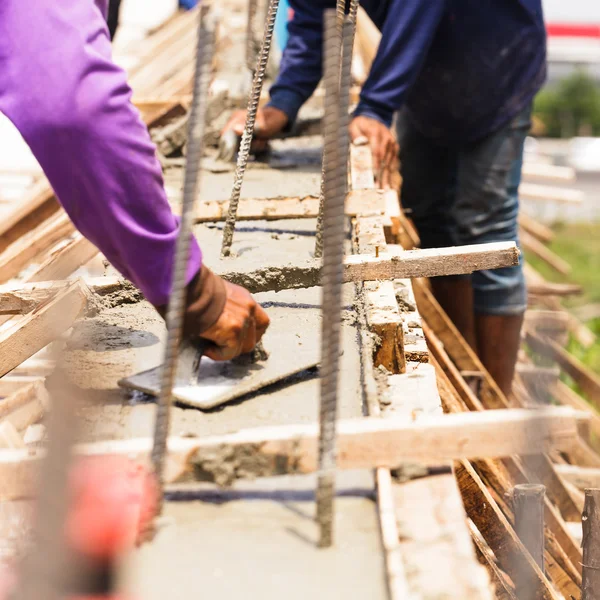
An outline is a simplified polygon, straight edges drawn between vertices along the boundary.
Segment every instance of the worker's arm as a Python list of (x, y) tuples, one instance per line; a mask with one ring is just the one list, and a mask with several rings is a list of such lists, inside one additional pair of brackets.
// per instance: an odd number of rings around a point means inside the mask
[[(36, 156), (60, 201), (78, 229), (93, 242), (119, 271), (138, 286), (151, 303), (159, 307), (168, 303), (178, 222), (171, 211), (164, 192), (161, 169), (146, 128), (130, 101), (131, 93), (124, 72), (112, 62), (108, 31), (100, 8), (91, 0), (37, 0), (33, 6), (20, 0), (3, 0), (0, 4), (0, 110), (12, 120)], [(258, 318), (257, 329), (263, 332), (267, 324), (247, 291), (242, 303), (237, 292), (232, 302), (229, 286), (202, 266), (201, 251), (193, 239), (186, 280), (192, 283), (188, 300), (189, 324), (197, 334), (210, 330), (214, 342), (231, 335), (233, 310), (241, 328), (248, 317)]]
[(445, 7), (445, 0), (391, 0), (382, 28), (382, 38), (368, 78), (363, 87), (350, 129), (352, 140), (364, 135), (369, 141), (372, 151), (375, 172), (381, 186), (386, 188), (391, 182), (391, 173), (396, 167), (398, 148), (395, 138), (390, 129), (394, 113), (401, 108), (412, 85), (417, 77), (426, 57)]
[[(323, 13), (326, 8), (335, 8), (336, 4), (335, 0), (290, 0), (290, 6), (295, 13), (288, 25), (289, 38), (281, 59), (280, 70), (276, 81), (270, 89), (270, 102), (258, 111), (256, 121), (253, 144), (253, 149), (258, 150), (265, 149), (266, 141), (293, 124), (301, 107), (311, 96), (320, 82), (322, 73)], [(246, 117), (246, 111), (242, 110), (234, 113), (223, 131), (233, 130), (239, 135), (243, 133)]]

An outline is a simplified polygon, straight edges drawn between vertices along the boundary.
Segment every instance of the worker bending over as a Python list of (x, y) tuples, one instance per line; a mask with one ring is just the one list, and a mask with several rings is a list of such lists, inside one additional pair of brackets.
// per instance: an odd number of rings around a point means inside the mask
[[(361, 4), (382, 33), (381, 42), (349, 129), (352, 139), (366, 135), (372, 148), (375, 172), (382, 187), (388, 187), (399, 149), (392, 131), (394, 116), (400, 149), (403, 207), (409, 209), (424, 248), (518, 240), (518, 196), (524, 141), (530, 125), (531, 101), (545, 80), (545, 30), (540, 0), (364, 0)], [(526, 291), (522, 265), (478, 272), (470, 276), (437, 277), (430, 280), (436, 297), (506, 395), (510, 392), (526, 301)], [(290, 0), (294, 13), (289, 25), (289, 40), (282, 58), (279, 77), (270, 90), (271, 102), (258, 113), (255, 132), (264, 141), (292, 125), (300, 108), (311, 96), (322, 77), (323, 10), (335, 7), (335, 0)], [(234, 116), (226, 128), (242, 133), (245, 114), (241, 112)]]
[[(166, 199), (161, 169), (147, 130), (131, 100), (131, 93), (124, 71), (112, 62), (110, 41), (106, 21), (107, 0), (37, 0), (34, 5), (20, 0), (1, 0), (0, 5), (0, 109), (17, 127), (42, 167), (59, 200), (76, 226), (124, 276), (137, 285), (151, 303), (163, 313), (170, 296), (175, 245), (179, 227)], [(215, 343), (205, 354), (215, 360), (226, 360), (251, 350), (269, 326), (268, 316), (245, 289), (222, 280), (203, 264), (200, 248), (193, 239), (187, 273), (188, 288), (184, 335), (192, 339), (200, 336)]]

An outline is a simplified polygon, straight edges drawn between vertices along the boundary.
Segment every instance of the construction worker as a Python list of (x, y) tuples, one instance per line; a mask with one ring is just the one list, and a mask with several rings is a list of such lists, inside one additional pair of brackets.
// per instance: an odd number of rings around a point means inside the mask
[[(148, 300), (163, 313), (169, 300), (178, 221), (170, 209), (163, 186), (161, 169), (147, 130), (132, 102), (124, 71), (112, 62), (109, 34), (105, 19), (107, 0), (38, 0), (34, 7), (21, 0), (3, 0), (0, 4), (0, 109), (17, 127), (42, 167), (59, 200), (76, 226), (124, 276), (138, 286)], [(269, 325), (268, 316), (245, 289), (224, 281), (203, 264), (200, 248), (193, 239), (187, 272), (188, 292), (183, 335), (192, 339), (202, 337), (214, 342), (205, 354), (216, 360), (226, 360), (251, 350), (260, 339)]]
[[(381, 187), (389, 187), (391, 171), (397, 165), (398, 145), (391, 126), (396, 115), (396, 131), (400, 149), (403, 207), (409, 209), (424, 248), (518, 240), (518, 194), (524, 141), (529, 128), (531, 101), (545, 80), (545, 30), (540, 0), (384, 0), (363, 0), (361, 4), (382, 33), (381, 42), (349, 127), (352, 140), (364, 135), (369, 141), (374, 159), (374, 171)], [(526, 301), (526, 289), (521, 265), (466, 276), (432, 278), (433, 293), (505, 393), (510, 392)], [(282, 58), (279, 76), (270, 91), (270, 103), (258, 113), (255, 130), (259, 145), (292, 125), (301, 106), (309, 99), (319, 82), (322, 72), (323, 10), (335, 6), (334, 0), (290, 0), (294, 15), (288, 25), (289, 40)], [(245, 113), (235, 113), (225, 129), (242, 133)]]

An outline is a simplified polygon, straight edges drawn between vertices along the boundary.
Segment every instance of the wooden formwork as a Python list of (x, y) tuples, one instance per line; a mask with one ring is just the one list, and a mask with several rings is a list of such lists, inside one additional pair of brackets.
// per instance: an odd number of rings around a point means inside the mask
[[(398, 190), (376, 190), (368, 146), (351, 147), (350, 181), (346, 212), (352, 223), (353, 264), (362, 265), (383, 257), (390, 261), (369, 281), (354, 277), (360, 303), (361, 354), (369, 421), (380, 419), (402, 433), (401, 425), (421, 432), (446, 414), (464, 415), (463, 431), (480, 426), (476, 415), (494, 409), (507, 412), (552, 400), (591, 415), (587, 420), (565, 417), (569, 445), (547, 453), (504, 456), (477, 456), (458, 456), (447, 449), (447, 458), (406, 463), (390, 450), (384, 457), (353, 458), (349, 465), (375, 466), (376, 496), (390, 597), (395, 599), (440, 596), (451, 598), (516, 598), (533, 580), (536, 598), (581, 598), (581, 551), (569, 525), (581, 522), (584, 487), (598, 487), (600, 416), (596, 412), (600, 391), (599, 379), (565, 351), (561, 343), (567, 330), (587, 344), (593, 334), (574, 317), (562, 312), (558, 296), (576, 291), (573, 286), (551, 286), (529, 268), (528, 283), (534, 302), (544, 310), (531, 310), (526, 317), (526, 340), (533, 351), (553, 361), (578, 382), (593, 407), (560, 380), (556, 370), (534, 364), (524, 355), (518, 370), (513, 397), (505, 398), (476, 356), (434, 298), (425, 279), (389, 277), (389, 264), (401, 264), (405, 253), (418, 246), (418, 236), (399, 206)], [(0, 298), (0, 448), (15, 450), (0, 452), (0, 469), (5, 474), (16, 473), (14, 497), (30, 486), (40, 454), (23, 449), (23, 437), (30, 426), (39, 422), (48, 405), (43, 379), (52, 368), (51, 360), (30, 357), (68, 330), (95, 294), (120, 287), (120, 280), (105, 278), (60, 282), (96, 256), (97, 250), (75, 232), (45, 181), (39, 181), (1, 225), (0, 279), (4, 284)], [(194, 45), (195, 13), (191, 12), (172, 20), (144, 43), (130, 78), (144, 122), (151, 128), (184, 116), (189, 99), (191, 71), (188, 49)], [(545, 572), (535, 563), (515, 533), (513, 507), (508, 499), (515, 484), (538, 481), (545, 485)], [(239, 219), (298, 219), (315, 217), (319, 198), (309, 196), (253, 198), (241, 200)], [(523, 214), (524, 245), (564, 273), (569, 266), (543, 248), (553, 234)], [(261, 432), (263, 437), (208, 440), (215, 445), (307, 439), (302, 456), (314, 467), (314, 431)], [(223, 221), (228, 202), (215, 200), (198, 205), (197, 223)], [(137, 453), (147, 457), (148, 441), (133, 440), (128, 444), (83, 449), (92, 453)], [(173, 440), (180, 470), (188, 464), (192, 454), (198, 459), (198, 446)], [(289, 456), (298, 451), (277, 447), (272, 454)], [(343, 438), (341, 446), (351, 448), (358, 438)], [(228, 109), (240, 103), (237, 97), (222, 104)], [(291, 472), (311, 470), (300, 461)], [(528, 188), (527, 193), (540, 197), (545, 190)], [(359, 423), (353, 435), (367, 435)], [(498, 429), (507, 426), (499, 415)], [(522, 452), (516, 442), (510, 451)], [(478, 380), (477, 393), (470, 383)]]

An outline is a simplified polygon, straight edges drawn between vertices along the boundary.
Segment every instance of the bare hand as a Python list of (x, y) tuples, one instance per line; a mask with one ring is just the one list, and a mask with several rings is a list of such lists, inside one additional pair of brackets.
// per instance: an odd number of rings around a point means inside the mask
[(225, 281), (227, 297), (224, 309), (216, 323), (202, 333), (201, 337), (212, 341), (215, 345), (205, 350), (205, 355), (213, 360), (220, 361), (230, 360), (242, 354), (250, 352), (260, 340), (270, 324), (270, 320), (267, 314), (246, 289)]
[[(260, 151), (265, 149), (269, 140), (283, 130), (288, 122), (288, 117), (284, 112), (276, 108), (268, 106), (257, 110), (252, 147), (253, 151)], [(224, 128), (222, 134), (230, 130), (241, 136), (244, 130), (247, 112), (246, 110), (238, 110), (233, 113), (230, 119)]]
[(373, 168), (376, 182), (380, 188), (389, 189), (392, 182), (392, 174), (398, 165), (398, 157), (399, 147), (390, 129), (376, 119), (364, 116), (357, 116), (352, 121), (349, 128), (350, 134), (352, 141), (356, 141), (360, 136), (366, 138), (371, 148), (373, 159)]

